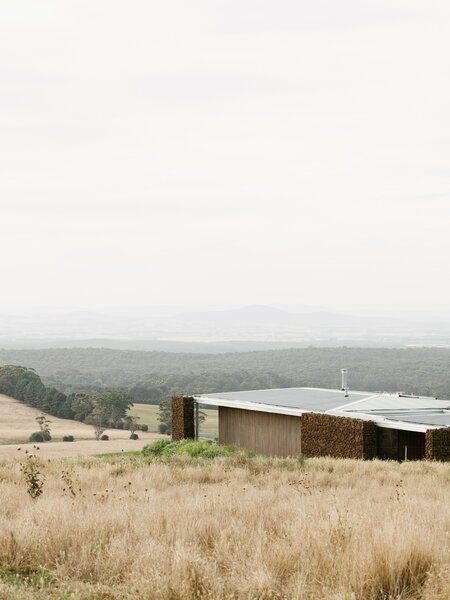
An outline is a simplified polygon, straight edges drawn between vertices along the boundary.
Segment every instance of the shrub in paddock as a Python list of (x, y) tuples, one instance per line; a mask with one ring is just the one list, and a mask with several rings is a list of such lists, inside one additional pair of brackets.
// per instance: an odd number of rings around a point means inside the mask
[(159, 433), (164, 434), (168, 433), (168, 429), (169, 429), (167, 424), (165, 423), (161, 423), (158, 425), (158, 429)]
[(192, 458), (209, 459), (213, 459), (217, 457), (229, 457), (238, 454), (248, 457), (253, 457), (257, 455), (252, 451), (243, 450), (231, 445), (218, 445), (208, 441), (198, 441), (187, 439), (182, 441), (158, 440), (151, 444), (145, 446), (142, 451), (145, 456), (189, 456)]
[(165, 447), (166, 447), (172, 443), (170, 440), (158, 440), (150, 444), (146, 445), (143, 449), (142, 452), (144, 456), (157, 456), (161, 455)]
[(67, 436), (63, 436), (62, 441), (65, 442), (74, 442), (74, 436), (72, 435), (65, 435)]
[(29, 440), (31, 442), (37, 443), (38, 442), (40, 443), (51, 440), (51, 436), (49, 432), (45, 430), (41, 430), (43, 431), (38, 431), (34, 432), (30, 435)]
[(139, 429), (143, 432), (148, 432), (149, 428), (147, 424), (141, 424), (140, 426), (139, 424)]
[(102, 441), (107, 441), (109, 440), (109, 436), (106, 434), (102, 434), (104, 435), (101, 435), (99, 439)]
[(139, 438), (138, 434), (134, 433), (131, 433), (129, 437), (129, 439), (134, 440), (138, 440)]

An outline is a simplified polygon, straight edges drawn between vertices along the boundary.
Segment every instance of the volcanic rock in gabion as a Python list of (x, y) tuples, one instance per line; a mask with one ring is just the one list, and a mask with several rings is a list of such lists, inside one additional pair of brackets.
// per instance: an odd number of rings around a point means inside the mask
[(443, 428), (441, 429), (430, 429), (426, 431), (425, 438), (425, 455), (427, 459), (432, 460), (450, 461), (450, 428)]
[(194, 418), (194, 400), (192, 397), (176, 396), (172, 396), (172, 439), (175, 441), (190, 438), (194, 439), (195, 435)]
[(301, 417), (301, 441), (302, 454), (307, 457), (329, 456), (339, 458), (370, 459), (376, 457), (376, 426), (374, 422), (344, 417), (314, 413), (304, 413)]

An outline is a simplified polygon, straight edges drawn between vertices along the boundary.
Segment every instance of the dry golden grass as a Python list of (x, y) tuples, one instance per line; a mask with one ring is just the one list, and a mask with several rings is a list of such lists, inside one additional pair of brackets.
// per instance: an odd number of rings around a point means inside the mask
[[(28, 439), (31, 433), (40, 429), (35, 418), (43, 413), (42, 412), (8, 396), (0, 394), (0, 443), (5, 444), (5, 443), (22, 442)], [(92, 439), (94, 436), (92, 427), (76, 421), (63, 419), (49, 415), (48, 418), (51, 422), (50, 427), (53, 438), (60, 438), (64, 435), (73, 435), (77, 438), (82, 439)]]
[[(60, 442), (48, 442), (39, 444), (40, 450), (40, 455), (44, 458), (59, 458), (85, 456), (101, 454), (122, 452), (139, 451), (146, 445), (157, 439), (166, 438), (168, 437), (153, 433), (143, 433), (139, 432), (139, 439), (135, 440), (125, 439), (129, 437), (129, 432), (122, 433), (122, 438), (113, 438), (108, 441), (98, 441), (94, 439), (88, 440), (79, 440), (70, 443)], [(0, 445), (0, 460), (11, 459), (15, 459), (18, 455), (19, 450), (32, 449), (33, 443), (28, 444)], [(112, 430), (108, 430), (108, 435), (111, 431)]]
[(51, 461), (44, 464), (46, 478), (43, 495), (35, 501), (28, 497), (18, 462), (0, 462), (0, 599), (68, 598), (84, 599), (264, 599), (353, 600), (411, 599), (448, 600), (450, 596), (450, 464), (339, 461), (330, 459), (294, 460), (249, 459), (239, 456), (198, 464), (182, 456), (163, 463), (130, 456)]

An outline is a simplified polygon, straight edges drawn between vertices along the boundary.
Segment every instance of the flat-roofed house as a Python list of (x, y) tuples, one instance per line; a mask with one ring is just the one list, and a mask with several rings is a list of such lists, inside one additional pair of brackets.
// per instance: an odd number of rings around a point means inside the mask
[[(173, 411), (174, 424), (173, 439), (195, 436), (195, 413), (199, 406), (218, 407), (219, 443), (232, 444), (264, 454), (275, 456), (330, 456), (348, 458), (378, 458), (399, 460), (428, 459), (450, 460), (450, 400), (440, 400), (436, 398), (360, 391), (350, 391), (345, 387), (341, 390), (302, 387), (217, 393), (174, 398)], [(181, 426), (181, 417), (187, 425), (187, 429)]]

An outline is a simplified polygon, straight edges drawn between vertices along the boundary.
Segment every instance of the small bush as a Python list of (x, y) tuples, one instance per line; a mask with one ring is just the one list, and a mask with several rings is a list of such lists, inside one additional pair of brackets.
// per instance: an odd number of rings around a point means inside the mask
[(139, 438), (138, 434), (134, 433), (132, 433), (131, 435), (130, 433), (129, 439), (134, 440), (140, 439)]
[(63, 436), (62, 441), (65, 442), (74, 442), (74, 436), (72, 435), (65, 435), (67, 436)]
[(107, 434), (103, 434), (102, 436), (101, 434), (100, 440), (103, 441), (107, 441), (109, 440), (109, 436)]
[(219, 457), (230, 457), (239, 454), (249, 458), (257, 455), (251, 451), (241, 450), (234, 446), (230, 445), (218, 445), (208, 441), (196, 441), (187, 439), (182, 441), (158, 440), (151, 444), (145, 446), (142, 451), (145, 456), (190, 456), (191, 458), (212, 459)]
[(161, 455), (165, 447), (172, 443), (170, 440), (158, 440), (153, 443), (145, 446), (142, 451), (145, 456), (156, 456)]
[(158, 429), (159, 433), (164, 434), (166, 434), (168, 431), (168, 425), (164, 423), (160, 423), (158, 427)]
[(51, 440), (51, 436), (49, 432), (45, 431), (37, 431), (35, 432), (34, 432), (30, 435), (29, 440), (31, 442), (42, 442), (49, 441)]
[(149, 429), (147, 424), (141, 424), (139, 427), (142, 432), (148, 432), (148, 428)]

